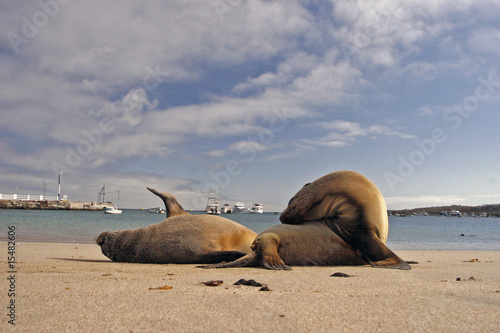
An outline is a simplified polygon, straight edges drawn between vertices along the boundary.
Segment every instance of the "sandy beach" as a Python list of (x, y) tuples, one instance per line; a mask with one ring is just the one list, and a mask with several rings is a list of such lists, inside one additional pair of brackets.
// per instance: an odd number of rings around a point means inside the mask
[[(481, 251), (475, 252), (449, 251), (396, 251), (402, 258), (419, 262), (409, 271), (373, 268), (368, 266), (318, 267), (293, 267), (293, 271), (273, 271), (257, 268), (237, 268), (205, 270), (192, 265), (166, 265), (114, 263), (102, 255), (98, 246), (91, 244), (77, 244), (16, 242), (16, 261), (13, 274), (8, 274), (7, 242), (0, 242), (4, 269), (2, 297), (2, 330), (22, 332), (83, 332), (99, 330), (105, 332), (249, 332), (262, 331), (396, 332), (500, 332), (500, 252)], [(268, 286), (269, 291), (261, 291), (259, 287), (233, 284), (241, 279), (252, 279)], [(8, 306), (13, 298), (15, 302), (15, 327), (9, 323)], [(222, 284), (215, 287), (201, 284), (213, 280), (222, 280)], [(347, 273), (350, 277), (330, 277), (335, 272)], [(5, 297), (11, 287), (15, 287), (15, 297)], [(11, 275), (15, 275), (15, 279), (8, 280)]]

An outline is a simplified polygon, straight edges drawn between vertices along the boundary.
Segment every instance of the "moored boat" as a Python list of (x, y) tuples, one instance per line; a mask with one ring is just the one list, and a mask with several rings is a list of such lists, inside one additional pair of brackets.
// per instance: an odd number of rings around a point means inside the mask
[(165, 210), (163, 208), (159, 207), (154, 207), (156, 208), (152, 208), (148, 209), (149, 213), (165, 214)]
[(221, 209), (221, 213), (224, 214), (230, 214), (232, 213), (232, 209), (229, 204), (224, 204), (224, 205)]
[(250, 213), (255, 214), (255, 213), (259, 213), (259, 214), (264, 212), (263, 207), (260, 203), (255, 203), (253, 207), (247, 211)]
[(119, 210), (116, 206), (110, 207), (111, 206), (107, 206), (103, 208), (105, 214), (121, 214), (122, 212), (122, 210)]
[(216, 189), (211, 189), (211, 192), (210, 192), (205, 212), (207, 214), (219, 215), (221, 213), (219, 210), (219, 204), (216, 192)]
[(233, 209), (233, 213), (243, 213), (248, 211), (242, 202), (236, 202), (234, 207)]

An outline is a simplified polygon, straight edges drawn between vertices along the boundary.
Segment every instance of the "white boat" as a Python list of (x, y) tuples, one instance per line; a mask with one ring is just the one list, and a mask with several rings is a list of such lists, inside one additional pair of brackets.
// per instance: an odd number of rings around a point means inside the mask
[(259, 214), (264, 212), (263, 207), (260, 203), (255, 203), (253, 207), (247, 211), (250, 213), (255, 214), (255, 213), (259, 213)]
[(445, 216), (452, 217), (464, 217), (464, 214), (457, 210), (452, 210), (450, 211), (444, 211), (440, 212), (440, 214)]
[(249, 211), (247, 210), (242, 202), (236, 202), (234, 207), (233, 209), (233, 213), (244, 213)]
[(232, 209), (229, 204), (224, 204), (224, 205), (221, 209), (221, 213), (224, 214), (230, 214), (232, 213)]
[(157, 208), (152, 208), (148, 209), (149, 213), (165, 214), (165, 210), (160, 207), (155, 207)]
[(121, 214), (122, 212), (122, 210), (119, 210), (116, 206), (112, 207), (111, 207), (108, 206), (103, 208), (106, 215), (107, 214)]
[(220, 213), (219, 208), (219, 204), (217, 196), (216, 191), (215, 189), (211, 189), (211, 192), (210, 192), (207, 204), (205, 211), (206, 214), (210, 214), (219, 215)]

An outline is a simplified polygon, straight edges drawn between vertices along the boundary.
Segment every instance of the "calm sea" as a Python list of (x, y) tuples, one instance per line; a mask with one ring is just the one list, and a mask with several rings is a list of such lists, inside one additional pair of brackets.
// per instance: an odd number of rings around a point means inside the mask
[[(15, 225), (16, 231), (16, 241), (23, 241), (62, 242), (77, 243), (94, 243), (98, 235), (104, 231), (112, 231), (137, 228), (156, 223), (164, 219), (166, 215), (158, 214), (152, 214), (147, 211), (133, 210), (123, 210), (123, 214), (115, 215), (109, 215), (102, 212), (78, 211), (5, 210), (0, 208), (0, 240), (6, 240), (9, 226)], [(393, 250), (500, 250), (500, 218), (465, 218), (422, 216), (412, 217), (389, 217), (389, 227), (388, 246)], [(271, 213), (262, 214), (233, 214), (221, 215), (246, 226), (258, 233), (271, 226), (280, 223), (278, 215)], [(196, 214), (201, 212), (192, 212)]]

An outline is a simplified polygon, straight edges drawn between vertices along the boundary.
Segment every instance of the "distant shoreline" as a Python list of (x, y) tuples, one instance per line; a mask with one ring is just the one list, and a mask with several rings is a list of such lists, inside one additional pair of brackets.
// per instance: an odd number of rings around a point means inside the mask
[(112, 207), (114, 206), (112, 202), (106, 202), (102, 203), (98, 202), (74, 201), (55, 201), (33, 200), (18, 200), (11, 199), (7, 200), (0, 200), (0, 209), (42, 210), (72, 210), (95, 211), (101, 211), (105, 207)]
[(389, 210), (390, 215), (405, 215), (409, 216), (414, 215), (428, 215), (437, 216), (444, 215), (443, 212), (457, 211), (462, 214), (467, 214), (467, 216), (478, 217), (482, 214), (486, 214), (488, 218), (489, 217), (500, 217), (500, 204), (484, 204), (486, 205), (474, 206), (469, 206), (455, 205), (443, 206), (429, 207), (409, 209), (393, 210)]

